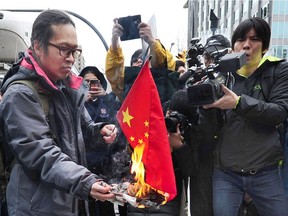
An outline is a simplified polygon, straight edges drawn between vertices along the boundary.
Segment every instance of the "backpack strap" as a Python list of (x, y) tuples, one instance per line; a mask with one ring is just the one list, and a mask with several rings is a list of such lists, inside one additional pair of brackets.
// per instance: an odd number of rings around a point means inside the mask
[[(2, 135), (0, 130), (0, 181), (1, 185), (0, 190), (0, 202), (5, 203), (6, 201), (6, 190), (8, 182), (10, 177), (10, 173), (12, 169), (16, 162), (16, 159), (13, 157), (8, 161), (6, 157), (8, 153), (5, 149), (3, 145)], [(49, 123), (49, 110), (50, 92), (42, 88), (37, 81), (38, 80), (16, 80), (11, 83), (8, 87), (8, 89), (11, 85), (16, 84), (23, 84), (27, 86), (32, 89), (38, 100), (45, 114), (47, 120)], [(56, 138), (52, 131), (50, 130), (52, 138)], [(3, 212), (6, 208), (5, 209), (3, 205)]]
[(59, 142), (59, 137), (53, 131), (53, 127), (54, 129), (56, 128), (55, 123), (56, 125), (54, 118), (50, 118), (50, 115), (48, 114), (52, 114), (49, 112), (50, 104), (51, 93), (49, 90), (45, 89), (41, 86), (37, 80), (17, 80), (10, 83), (9, 87), (14, 84), (22, 84), (27, 86), (32, 89), (38, 100), (45, 114), (47, 122), (49, 123), (51, 138), (57, 141), (58, 144)]
[(39, 82), (35, 80), (17, 80), (10, 83), (9, 87), (14, 84), (23, 84), (27, 86), (32, 89), (34, 93), (37, 97), (46, 116), (48, 116), (49, 112), (49, 108), (50, 92), (49, 92), (41, 87), (40, 85), (39, 87)]

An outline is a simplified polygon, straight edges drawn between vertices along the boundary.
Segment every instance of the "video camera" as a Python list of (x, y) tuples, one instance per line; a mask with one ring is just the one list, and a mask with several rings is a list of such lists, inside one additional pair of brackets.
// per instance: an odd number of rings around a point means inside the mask
[(216, 101), (224, 95), (221, 88), (222, 83), (230, 89), (234, 86), (235, 79), (232, 73), (236, 71), (242, 67), (246, 62), (246, 56), (245, 52), (227, 54), (228, 49), (218, 50), (210, 54), (214, 58), (214, 63), (209, 65), (207, 68), (203, 68), (200, 59), (205, 51), (203, 45), (199, 44), (199, 38), (190, 40), (191, 47), (188, 51), (188, 60), (189, 68), (188, 72), (190, 75), (186, 81), (186, 86), (188, 95), (188, 99), (191, 104), (196, 106), (200, 106), (212, 103)]
[(205, 50), (202, 44), (199, 43), (200, 39), (201, 38), (192, 38), (190, 42), (191, 45), (187, 53), (187, 59), (186, 57), (189, 67), (194, 66), (201, 66), (201, 59), (200, 59)]

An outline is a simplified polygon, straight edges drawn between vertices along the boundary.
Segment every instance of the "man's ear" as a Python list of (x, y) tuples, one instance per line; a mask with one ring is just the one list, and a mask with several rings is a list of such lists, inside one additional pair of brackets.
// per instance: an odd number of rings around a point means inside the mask
[(35, 41), (32, 48), (33, 48), (34, 52), (38, 55), (40, 55), (43, 49), (42, 46), (40, 46), (38, 41)]

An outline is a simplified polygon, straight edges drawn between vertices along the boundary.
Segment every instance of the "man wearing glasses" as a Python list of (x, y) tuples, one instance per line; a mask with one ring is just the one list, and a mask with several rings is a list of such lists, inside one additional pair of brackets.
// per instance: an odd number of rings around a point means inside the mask
[(59, 50), (59, 54), (63, 57), (69, 57), (72, 53), (72, 55), (74, 59), (78, 59), (81, 55), (82, 51), (81, 49), (73, 49), (68, 47), (56, 45), (56, 44), (49, 42), (48, 41), (48, 45), (52, 46), (58, 49)]
[[(88, 91), (88, 85), (83, 82), (83, 78), (70, 73), (75, 59), (80, 57), (82, 51), (78, 46), (75, 24), (67, 14), (58, 10), (45, 10), (37, 17), (33, 25), (31, 40), (31, 46), (27, 51), (24, 57), (8, 71), (3, 81), (1, 91), (3, 98), (0, 107), (1, 132), (5, 144), (15, 159), (7, 190), (8, 215), (36, 216), (43, 215), (69, 215), (74, 216), (89, 215), (86, 211), (88, 197), (103, 201), (113, 199), (114, 195), (108, 191), (112, 188), (105, 183), (96, 175), (90, 172), (86, 167), (85, 146), (83, 140), (84, 131), (95, 145), (104, 142), (108, 145), (114, 142), (118, 132), (114, 124), (96, 123), (92, 120), (84, 106), (85, 96)], [(38, 96), (29, 85), (14, 82), (18, 80), (31, 80), (38, 86)], [(40, 94), (44, 95), (49, 103), (49, 113), (45, 113), (40, 102)]]

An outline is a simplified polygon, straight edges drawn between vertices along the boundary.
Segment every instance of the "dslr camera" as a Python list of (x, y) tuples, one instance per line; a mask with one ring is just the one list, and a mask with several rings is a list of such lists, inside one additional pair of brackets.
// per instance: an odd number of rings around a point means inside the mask
[[(224, 95), (221, 86), (223, 84), (230, 89), (231, 89), (234, 84), (235, 80), (233, 73), (242, 67), (246, 62), (246, 56), (245, 52), (227, 54), (228, 50), (216, 51), (210, 54), (214, 58), (214, 63), (209, 65), (207, 68), (203, 68), (200, 60), (205, 50), (202, 45), (198, 44), (199, 40), (193, 39), (189, 42), (193, 44), (192, 45), (188, 52), (188, 57), (189, 71), (188, 71), (191, 75), (187, 78), (186, 83), (187, 92), (189, 101), (191, 105), (200, 106), (212, 103), (216, 101)], [(190, 60), (190, 59), (194, 58), (194, 61)], [(189, 59), (192, 64), (190, 66)]]
[(166, 116), (165, 119), (166, 129), (167, 127), (168, 132), (172, 133), (176, 133), (177, 131), (177, 125), (179, 124), (180, 133), (183, 135), (185, 132), (185, 131), (189, 125), (189, 124), (188, 120), (186, 116), (177, 111), (172, 111), (169, 116)]

